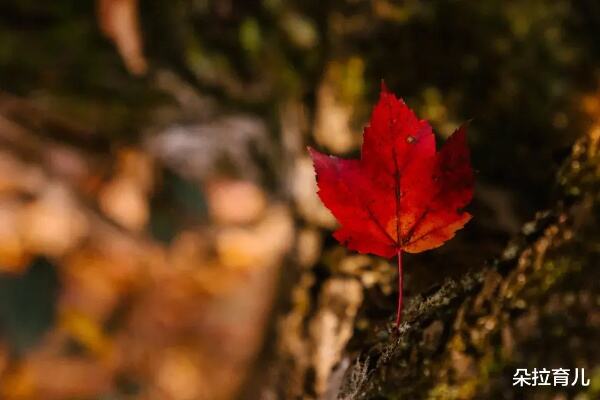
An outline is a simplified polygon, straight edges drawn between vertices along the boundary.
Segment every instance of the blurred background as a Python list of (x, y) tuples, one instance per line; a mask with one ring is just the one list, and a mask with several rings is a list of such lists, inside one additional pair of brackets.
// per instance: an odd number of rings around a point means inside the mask
[[(330, 238), (336, 222), (315, 196), (314, 174), (305, 146), (348, 157), (358, 156), (362, 133), (382, 81), (434, 127), (440, 145), (461, 122), (470, 120), (469, 139), (477, 181), (476, 198), (470, 209), (475, 218), (455, 239), (436, 251), (407, 257), (406, 293), (409, 298), (485, 264), (502, 252), (508, 242), (535, 213), (553, 205), (557, 196), (556, 175), (574, 143), (600, 121), (600, 3), (595, 0), (468, 1), (372, 0), (54, 0), (0, 0), (0, 399), (132, 399), (335, 398), (331, 383), (339, 369), (373, 332), (373, 326), (386, 326), (393, 318), (396, 292), (394, 268), (386, 260), (350, 253)], [(580, 363), (591, 376), (598, 357)], [(563, 396), (577, 396), (576, 387)]]

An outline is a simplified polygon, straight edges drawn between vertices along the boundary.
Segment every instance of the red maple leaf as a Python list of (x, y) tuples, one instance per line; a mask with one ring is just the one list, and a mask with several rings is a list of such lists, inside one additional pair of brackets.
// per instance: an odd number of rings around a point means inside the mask
[(436, 149), (435, 138), (428, 121), (418, 119), (403, 100), (397, 98), (382, 85), (380, 99), (373, 111), (369, 126), (365, 127), (361, 159), (344, 159), (326, 155), (309, 148), (316, 172), (320, 198), (342, 226), (333, 234), (335, 238), (350, 249), (363, 253), (370, 253), (388, 258), (398, 256), (399, 289), (396, 325), (400, 324), (402, 305), (402, 252), (416, 253), (438, 247), (448, 240), (471, 219), (471, 215), (462, 209), (472, 200), (474, 180), (466, 140), (466, 127), (462, 126), (453, 133), (438, 153)]

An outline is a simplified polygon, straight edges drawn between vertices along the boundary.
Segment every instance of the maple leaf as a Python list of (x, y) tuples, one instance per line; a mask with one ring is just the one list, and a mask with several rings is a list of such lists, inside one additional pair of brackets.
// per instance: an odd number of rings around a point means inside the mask
[(350, 249), (389, 258), (397, 256), (398, 260), (399, 292), (396, 325), (400, 324), (402, 305), (402, 252), (417, 253), (438, 247), (448, 240), (471, 219), (471, 215), (462, 209), (472, 200), (474, 181), (466, 139), (466, 127), (462, 126), (453, 133), (438, 153), (436, 149), (435, 138), (431, 127), (427, 121), (418, 119), (402, 99), (398, 99), (382, 85), (380, 99), (373, 111), (369, 125), (365, 128), (360, 159), (344, 159), (326, 155), (309, 148), (316, 172), (320, 199), (342, 225), (334, 233), (335, 238)]

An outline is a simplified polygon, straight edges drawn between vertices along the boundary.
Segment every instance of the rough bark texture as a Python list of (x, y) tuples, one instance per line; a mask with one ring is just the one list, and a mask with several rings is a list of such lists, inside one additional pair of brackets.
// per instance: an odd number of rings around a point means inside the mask
[[(328, 288), (338, 285), (358, 285), (358, 281), (331, 277), (322, 287), (317, 308), (310, 311), (297, 307), (284, 317), (279, 340), (296, 342), (291, 348), (300, 349), (298, 354), (287, 354), (274, 370), (286, 372), (276, 378), (285, 397), (290, 398), (300, 395), (334, 399), (417, 398), (448, 399), (481, 398), (542, 398), (556, 395), (557, 389), (524, 388), (519, 392), (512, 387), (512, 377), (516, 368), (586, 368), (592, 381), (598, 380), (598, 347), (594, 344), (600, 334), (600, 316), (598, 312), (600, 237), (600, 133), (595, 129), (576, 143), (558, 178), (562, 194), (553, 209), (538, 213), (535, 219), (524, 225), (519, 235), (511, 241), (502, 254), (488, 264), (476, 268), (457, 279), (449, 279), (426, 293), (413, 297), (407, 307), (404, 320), (397, 332), (391, 321), (383, 325), (369, 326), (362, 337), (344, 349), (348, 329), (362, 296), (361, 291), (341, 290), (333, 300)], [(579, 394), (592, 398), (598, 397), (597, 387), (568, 387), (558, 392), (568, 396)], [(338, 342), (328, 341), (328, 335), (337, 335)], [(303, 325), (318, 329), (317, 335), (312, 328), (305, 332)], [(329, 323), (323, 324), (323, 315), (329, 315)], [(333, 367), (325, 373), (320, 369), (324, 366)], [(320, 347), (329, 350), (320, 354)]]

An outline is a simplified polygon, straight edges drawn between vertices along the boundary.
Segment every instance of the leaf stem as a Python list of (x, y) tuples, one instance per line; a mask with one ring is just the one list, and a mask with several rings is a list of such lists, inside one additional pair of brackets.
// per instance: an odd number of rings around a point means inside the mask
[(400, 249), (397, 254), (398, 266), (398, 292), (397, 307), (396, 324), (396, 328), (399, 328), (402, 315), (403, 295), (403, 280), (402, 257), (402, 250)]

